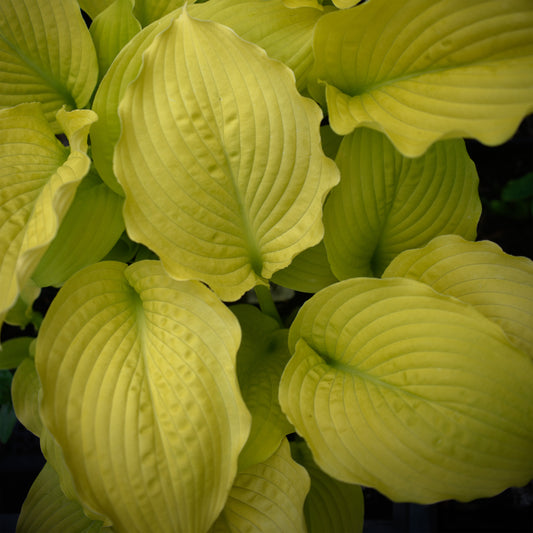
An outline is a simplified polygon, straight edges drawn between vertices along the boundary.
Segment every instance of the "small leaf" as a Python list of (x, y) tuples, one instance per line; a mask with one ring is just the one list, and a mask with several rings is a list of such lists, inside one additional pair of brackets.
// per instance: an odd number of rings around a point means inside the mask
[(11, 435), (17, 419), (14, 412), (11, 404), (0, 404), (0, 443), (5, 444), (7, 443)]
[(38, 101), (42, 103), (43, 110), (55, 133), (61, 132), (60, 127), (56, 120), (56, 113), (62, 106), (82, 108), (88, 103), (97, 81), (98, 67), (96, 55), (93, 43), (79, 9), (78, 3), (74, 0), (64, 0), (57, 2), (46, 0), (3, 0), (0, 9), (0, 107), (11, 107), (21, 103)]
[[(221, 511), (236, 474), (238, 456), (248, 436), (251, 421), (238, 388), (235, 364), (240, 335), (237, 319), (205, 286), (194, 282), (177, 282), (168, 277), (158, 261), (142, 261), (129, 266), (114, 262), (101, 262), (84, 269), (68, 280), (55, 298), (44, 320), (37, 340), (36, 365), (42, 385), (41, 416), (45, 426), (59, 446), (66, 466), (72, 475), (74, 492), (85, 510), (120, 531), (136, 532), (157, 531), (179, 532), (206, 531)], [(46, 457), (57, 452), (48, 442)]]
[(319, 134), (321, 112), (317, 105), (297, 93), (292, 72), (279, 62), (268, 59), (262, 49), (240, 38), (228, 28), (216, 23), (196, 20), (183, 13), (144, 53), (142, 73), (128, 87), (119, 109), (123, 130), (115, 151), (114, 170), (125, 192), (124, 216), (128, 233), (135, 241), (143, 243), (159, 256), (167, 272), (176, 279), (197, 279), (206, 283), (224, 300), (234, 301), (257, 284), (265, 284), (274, 272), (288, 265), (295, 255), (320, 241), (323, 231), (321, 219), (322, 204), (328, 191), (338, 180), (337, 167), (322, 152)]
[(279, 396), (281, 407), (300, 435), (305, 438), (319, 467), (336, 479), (375, 488), (394, 501), (429, 503), (452, 498), (463, 501), (492, 496), (511, 486), (523, 486), (533, 477), (533, 361), (509, 341), (499, 326), (482, 315), (471, 306), (454, 298), (439, 294), (423, 283), (403, 278), (378, 279), (358, 278), (337, 283), (319, 292), (304, 304), (290, 328), (289, 347), (293, 355), (282, 376)]
[(29, 357), (29, 348), (31, 343), (34, 339), (31, 337), (16, 337), (8, 340), (2, 343), (0, 349), (0, 369), (12, 369), (17, 367), (25, 358)]
[(517, 257), (504, 253), (498, 245), (489, 241), (469, 242), (455, 235), (437, 237), (423, 248), (404, 252), (395, 259), (383, 274), (384, 277), (405, 277), (426, 283), (440, 293), (449, 295), (468, 303), (488, 318), (500, 325), (512, 342), (533, 357), (533, 261), (524, 257)]
[(324, 15), (317, 24), (314, 43), (315, 59), (314, 77), (325, 84), (327, 104), (332, 128), (339, 134), (346, 135), (356, 127), (365, 126), (384, 132), (400, 152), (409, 157), (420, 156), (437, 140), (455, 137), (473, 137), (486, 144), (493, 145), (503, 143), (511, 137), (524, 117), (533, 110), (533, 3), (529, 0), (474, 0), (467, 2), (460, 0), (373, 0), (355, 8)]
[(383, 134), (363, 127), (344, 137), (335, 161), (341, 172), (341, 182), (330, 194), (324, 208), (325, 244), (331, 269), (339, 280), (360, 276), (379, 276), (395, 256), (404, 250), (424, 245), (437, 235), (455, 233), (474, 240), (481, 209), (478, 193), (478, 178), (474, 163), (469, 158), (463, 140), (440, 141), (434, 145), (421, 158), (409, 159), (400, 154)]
[(24, 426), (27, 429), (35, 435), (40, 437), (42, 430), (42, 423), (39, 411), (39, 402), (38, 398), (40, 390), (40, 385), (39, 378), (36, 371), (34, 360), (27, 356), (20, 364), (17, 369), (14, 376), (12, 386), (12, 395), (13, 405), (17, 418)]
[(284, 439), (275, 453), (265, 461), (254, 465), (239, 473), (236, 478), (223, 511), (208, 533), (240, 532), (306, 533), (303, 509), (304, 501), (309, 489), (309, 477), (306, 471), (291, 458), (288, 441)]
[(112, 533), (112, 529), (108, 528), (102, 529), (103, 523), (90, 520), (83, 512), (83, 509), (77, 502), (67, 499), (61, 489), (58, 476), (50, 464), (46, 463), (32, 485), (23, 504), (17, 524), (17, 533), (39, 533), (45, 531), (49, 533), (96, 533), (102, 531)]
[[(25, 283), (21, 290), (15, 303), (5, 315), (5, 322), (10, 325), (19, 327), (21, 329), (25, 329), (29, 324), (33, 324), (37, 330), (43, 316), (38, 312), (33, 310), (33, 305), (34, 303), (40, 295), (41, 289), (30, 279), (25, 282)], [(2, 321), (0, 318), (0, 325)]]
[(267, 460), (278, 448), (283, 438), (294, 430), (292, 425), (288, 422), (279, 405), (278, 396), (279, 381), (284, 368), (290, 357), (287, 344), (288, 330), (280, 329), (278, 323), (251, 305), (237, 305), (230, 308), (237, 317), (241, 326), (242, 338), (237, 357), (237, 373), (243, 398), (252, 416), (252, 424), (249, 437), (239, 457), (239, 472), (254, 464)]

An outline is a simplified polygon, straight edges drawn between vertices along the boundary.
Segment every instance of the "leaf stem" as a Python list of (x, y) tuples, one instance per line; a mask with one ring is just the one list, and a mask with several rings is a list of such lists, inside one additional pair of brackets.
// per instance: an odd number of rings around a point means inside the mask
[(279, 325), (283, 328), (283, 323), (273, 300), (271, 292), (269, 286), (262, 285), (258, 285), (254, 287), (255, 294), (258, 300), (261, 311), (277, 321)]

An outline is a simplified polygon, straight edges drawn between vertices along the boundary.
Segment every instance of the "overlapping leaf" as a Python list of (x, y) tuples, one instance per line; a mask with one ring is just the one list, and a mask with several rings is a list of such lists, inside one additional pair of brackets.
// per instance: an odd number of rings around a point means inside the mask
[(526, 484), (533, 475), (533, 388), (533, 363), (527, 355), (511, 344), (499, 326), (482, 315), (471, 306), (451, 297), (442, 295), (420, 282), (399, 278), (384, 279), (358, 278), (341, 282), (321, 291), (304, 304), (290, 330), (289, 345), (293, 355), (284, 372), (280, 386), (280, 405), (297, 430), (309, 444), (316, 462), (326, 472), (339, 480), (374, 487), (393, 500), (427, 503), (448, 499), (467, 500), (495, 495), (508, 487)]
[(450, 140), (437, 142), (421, 158), (409, 159), (401, 155), (383, 134), (363, 127), (344, 138), (336, 158), (341, 174), (341, 183), (330, 193), (324, 209), (325, 244), (332, 271), (339, 280), (359, 276), (379, 276), (394, 257), (404, 250), (422, 246), (437, 235), (456, 233), (468, 239), (475, 239), (481, 205), (477, 191), (478, 179), (475, 167), (468, 155), (463, 140)]
[(64, 105), (74, 108), (84, 107), (88, 102), (96, 84), (98, 75), (98, 65), (93, 43), (79, 9), (78, 3), (74, 0), (64, 0), (60, 2), (45, 0), (3, 0), (0, 6), (0, 108), (13, 106), (26, 102), (41, 102), (47, 119), (51, 124), (55, 132), (59, 132), (60, 128), (56, 121), (56, 112)]
[(177, 279), (198, 279), (207, 283), (225, 300), (236, 300), (247, 290), (271, 277), (274, 272), (288, 265), (295, 255), (320, 241), (323, 232), (321, 213), (325, 195), (338, 180), (338, 169), (322, 152), (319, 133), (321, 113), (316, 103), (297, 94), (292, 72), (281, 63), (268, 59), (262, 49), (237, 37), (235, 33), (220, 24), (196, 20), (183, 13), (145, 52), (142, 73), (128, 88), (119, 108), (123, 130), (115, 151), (114, 171), (126, 193), (124, 215), (129, 235), (157, 253), (169, 273)]
[(26, 357), (19, 365), (13, 379), (12, 388), (12, 396), (13, 406), (18, 420), (30, 431), (35, 435), (40, 436), (42, 429), (42, 422), (39, 413), (38, 395), (40, 388), (39, 378), (36, 371), (34, 359), (30, 357)]
[(524, 257), (517, 257), (504, 253), (498, 245), (489, 241), (475, 242), (468, 242), (458, 236), (451, 235), (436, 238), (422, 249), (406, 251), (398, 256), (384, 272), (383, 277), (394, 277), (399, 276), (419, 280), (429, 285), (439, 292), (453, 296), (468, 303), (490, 319), (499, 324), (513, 342), (533, 358), (533, 261)]
[(58, 120), (70, 140), (70, 152), (61, 145), (50, 128), (38, 104), (22, 104), (15, 107), (0, 111), (0, 129), (2, 133), (0, 144), (0, 317), (14, 304), (19, 293), (29, 279), (53, 238), (74, 197), (78, 184), (89, 170), (90, 160), (87, 154), (87, 136), (90, 125), (97, 118), (91, 110), (58, 111)]
[(291, 457), (288, 441), (284, 439), (271, 457), (239, 473), (236, 478), (223, 511), (209, 533), (269, 532), (274, 533), (307, 533), (303, 511), (304, 501), (309, 490), (309, 477), (305, 469), (295, 462)]
[(489, 145), (502, 143), (512, 136), (523, 117), (533, 110), (533, 3), (529, 0), (513, 0), (502, 2), (495, 0), (372, 0), (353, 9), (326, 14), (318, 23), (315, 34), (316, 78), (326, 83), (326, 98), (332, 127), (338, 134), (349, 134), (355, 127), (366, 126), (383, 131), (403, 154), (410, 157), (420, 156), (434, 141), (452, 137), (473, 137)]
[(158, 261), (142, 261), (129, 266), (115, 262), (102, 262), (82, 270), (64, 285), (46, 315), (37, 342), (36, 365), (42, 385), (41, 415), (44, 424), (60, 447), (73, 478), (77, 496), (85, 509), (120, 531), (206, 531), (222, 509), (236, 473), (238, 455), (248, 436), (250, 418), (239, 392), (235, 370), (235, 359), (240, 337), (238, 322), (234, 316), (206, 287), (194, 282), (176, 282), (168, 277)]

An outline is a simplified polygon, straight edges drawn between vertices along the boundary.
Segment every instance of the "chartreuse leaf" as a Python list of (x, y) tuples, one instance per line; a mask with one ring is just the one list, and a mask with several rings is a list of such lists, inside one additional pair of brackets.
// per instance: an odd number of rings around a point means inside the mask
[(471, 306), (454, 298), (440, 294), (421, 282), (399, 278), (384, 279), (356, 278), (337, 283), (319, 292), (304, 304), (290, 329), (289, 346), (293, 355), (282, 375), (279, 398), (282, 409), (309, 445), (317, 465), (330, 475), (342, 481), (374, 487), (392, 500), (429, 503), (452, 498), (463, 501), (495, 495), (508, 487), (526, 484), (533, 475), (533, 388), (533, 361), (509, 341), (499, 326), (482, 315)]
[(64, 0), (60, 2), (52, 2), (48, 0), (3, 0), (0, 6), (0, 107), (11, 107), (21, 103), (38, 101), (42, 103), (45, 115), (56, 133), (62, 130), (56, 120), (56, 112), (64, 105), (71, 108), (85, 106), (90, 99), (98, 78), (98, 66), (93, 43), (79, 9), (78, 3), (74, 0)]
[(81, 271), (67, 281), (54, 300), (43, 322), (37, 341), (36, 366), (42, 385), (41, 416), (44, 425), (58, 444), (73, 480), (77, 498), (91, 517), (97, 516), (118, 531), (206, 531), (222, 509), (236, 473), (238, 455), (248, 437), (250, 418), (240, 395), (235, 369), (235, 360), (240, 338), (239, 325), (234, 315), (204, 286), (195, 282), (178, 282), (170, 279), (158, 261), (141, 261), (129, 266), (116, 262), (100, 262)]
[(500, 144), (512, 136), (523, 117), (533, 110), (533, 3), (529, 0), (474, 0), (467, 2), (460, 0), (372, 0), (353, 9), (325, 14), (317, 24), (314, 43), (316, 78), (325, 84), (328, 109), (332, 127), (338, 134), (349, 134), (355, 127), (366, 126), (384, 132), (405, 156), (419, 157), (436, 140), (454, 137), (473, 137), (488, 145)]
[[(143, 27), (148, 25), (180, 7), (185, 4), (185, 0), (135, 0), (135, 4), (134, 13), (136, 17), (141, 23)], [(193, 4), (195, 0), (187, 0), (188, 5)]]
[(112, 4), (99, 14), (93, 21), (90, 27), (90, 31), (97, 53), (99, 68), (99, 77), (102, 78), (117, 55), (123, 47), (141, 28), (140, 24), (133, 14), (133, 0), (115, 0)]
[(513, 342), (533, 358), (533, 263), (529, 258), (512, 256), (503, 252), (499, 246), (489, 241), (469, 242), (455, 235), (437, 237), (423, 248), (402, 253), (391, 263), (384, 273), (383, 277), (394, 277), (399, 276), (419, 280), (431, 286), (437, 291), (457, 298), (471, 305), (488, 318), (499, 324)]
[(310, 293), (315, 293), (325, 287), (339, 281), (332, 272), (328, 260), (324, 243), (321, 242), (317, 245), (307, 249), (295, 257), (289, 266), (275, 273), (272, 278), (273, 283), (298, 291)]
[(97, 118), (91, 110), (59, 111), (57, 119), (70, 141), (70, 153), (56, 138), (38, 104), (22, 104), (12, 108), (0, 110), (0, 237), (0, 317), (15, 304), (19, 293), (26, 284), (53, 238), (74, 197), (78, 184), (89, 170), (90, 160), (87, 154), (87, 136), (90, 125)]
[(324, 209), (325, 245), (333, 273), (340, 279), (361, 276), (379, 276), (394, 257), (404, 250), (421, 246), (437, 235), (456, 233), (473, 240), (482, 207), (477, 193), (478, 177), (474, 164), (469, 157), (462, 139), (441, 141), (433, 145), (421, 158), (409, 159), (401, 155), (383, 134), (363, 127), (343, 139), (335, 160), (341, 172), (341, 183), (331, 192)]
[(295, 255), (320, 241), (323, 231), (321, 219), (322, 204), (327, 193), (338, 180), (338, 170), (332, 161), (324, 156), (320, 144), (319, 128), (321, 112), (317, 105), (297, 93), (292, 72), (280, 62), (269, 59), (262, 49), (240, 38), (228, 28), (217, 23), (195, 20), (184, 12), (144, 53), (142, 70), (138, 78), (129, 85), (119, 107), (123, 132), (115, 150), (114, 170), (126, 194), (124, 210), (127, 231), (133, 240), (143, 243), (156, 253), (171, 276), (177, 279), (198, 279), (208, 284), (223, 300), (236, 300), (256, 284), (265, 284), (274, 272), (288, 265)]
[(77, 0), (82, 10), (86, 12), (93, 20), (116, 0)]
[(13, 406), (18, 419), (25, 427), (36, 436), (40, 436), (42, 431), (42, 422), (39, 413), (39, 407), (38, 398), (40, 387), (39, 378), (36, 371), (34, 359), (30, 357), (26, 357), (20, 364), (17, 369), (13, 378), (12, 389), (11, 391), (12, 395)]
[(311, 487), (304, 505), (304, 510), (308, 533), (343, 533), (347, 532), (359, 533), (363, 530), (364, 514), (364, 501), (361, 487), (357, 485), (344, 483), (329, 476), (317, 466), (308, 447), (303, 440), (291, 441), (292, 456), (305, 467), (311, 479)]
[(7, 340), (1, 344), (0, 351), (0, 369), (9, 369), (16, 368), (23, 360), (29, 356), (29, 349), (30, 345), (34, 339), (31, 337), (18, 337)]
[(292, 459), (288, 441), (284, 438), (279, 447), (271, 457), (240, 472), (236, 478), (223, 511), (208, 533), (266, 532), (293, 533), (306, 532), (303, 510), (304, 501), (309, 489), (309, 477), (305, 469)]
[[(16, 326), (22, 329), (26, 328), (31, 322), (37, 330), (42, 320), (42, 315), (37, 311), (33, 310), (33, 304), (39, 296), (41, 291), (41, 288), (37, 286), (33, 280), (28, 279), (20, 290), (18, 297), (15, 303), (5, 315), (5, 323)], [(0, 317), (0, 324), (2, 321)]]
[(17, 533), (37, 533), (45, 531), (49, 533), (62, 533), (66, 532), (79, 533), (94, 533), (102, 531), (112, 533), (112, 528), (103, 528), (103, 523), (91, 520), (85, 515), (81, 506), (77, 502), (67, 499), (61, 489), (58, 476), (50, 464), (46, 463), (32, 485), (22, 506), (20, 515), (17, 524)]
[(76, 192), (74, 199), (59, 228), (56, 236), (46, 251), (35, 271), (32, 278), (39, 286), (61, 286), (68, 278), (79, 270), (102, 259), (112, 249), (124, 230), (122, 211), (123, 198), (108, 188), (94, 171), (90, 171), (81, 183)]
[(288, 422), (279, 405), (278, 396), (279, 381), (284, 368), (290, 357), (287, 344), (288, 330), (279, 328), (277, 321), (264, 314), (255, 307), (243, 304), (230, 307), (241, 325), (242, 338), (237, 357), (237, 373), (243, 398), (252, 416), (252, 423), (249, 437), (239, 457), (239, 470), (243, 470), (254, 464), (267, 460), (277, 449), (285, 436), (294, 431), (292, 425)]

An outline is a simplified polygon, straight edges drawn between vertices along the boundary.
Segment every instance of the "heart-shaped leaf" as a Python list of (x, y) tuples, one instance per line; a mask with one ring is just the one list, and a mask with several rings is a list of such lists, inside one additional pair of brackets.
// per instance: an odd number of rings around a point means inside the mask
[(274, 272), (288, 265), (295, 255), (322, 239), (322, 204), (328, 191), (338, 182), (338, 168), (322, 153), (319, 131), (321, 112), (317, 105), (297, 93), (292, 72), (280, 62), (270, 60), (262, 49), (240, 38), (228, 28), (217, 23), (195, 20), (184, 13), (152, 43), (143, 56), (143, 68), (137, 79), (129, 85), (119, 107), (123, 132), (115, 150), (114, 170), (125, 192), (124, 216), (128, 233), (133, 239), (146, 245), (158, 255), (168, 272), (177, 279), (197, 279), (209, 284), (223, 300), (236, 300), (256, 284), (265, 284)]
[(332, 128), (339, 134), (347, 134), (357, 127), (364, 126), (383, 131), (403, 154), (410, 157), (420, 156), (436, 140), (454, 137), (473, 137), (489, 145), (502, 143), (511, 137), (524, 117), (533, 110), (533, 3), (529, 0), (512, 0), (501, 2), (490, 0), (372, 0), (352, 9), (325, 14), (317, 24), (314, 44), (315, 58), (315, 77), (326, 84), (326, 97)]
[(474, 164), (468, 156), (463, 139), (436, 142), (421, 158), (410, 159), (401, 155), (383, 134), (362, 127), (344, 138), (335, 160), (341, 172), (341, 182), (330, 194), (324, 208), (325, 244), (331, 269), (339, 280), (360, 276), (380, 276), (392, 259), (404, 250), (422, 246), (437, 235), (456, 233), (468, 239), (474, 239), (481, 209), (478, 193), (478, 177)]
[(248, 436), (251, 419), (240, 396), (235, 369), (235, 359), (240, 338), (239, 325), (234, 315), (204, 286), (195, 282), (178, 282), (169, 278), (158, 261), (141, 261), (129, 266), (115, 262), (102, 262), (84, 269), (67, 281), (54, 300), (44, 320), (37, 340), (36, 365), (42, 385), (41, 415), (43, 423), (59, 446), (72, 477), (77, 497), (85, 509), (120, 531), (137, 532), (153, 531), (186, 532), (207, 530), (222, 510), (237, 470), (237, 458)]
[(533, 261), (524, 257), (517, 257), (504, 253), (498, 245), (489, 241), (469, 242), (455, 235), (437, 237), (422, 249), (406, 251), (399, 255), (384, 272), (383, 277), (404, 277), (424, 282), (439, 292), (455, 297), (470, 304), (494, 322), (498, 323), (515, 344), (533, 357)]
[(290, 329), (289, 346), (293, 355), (282, 376), (280, 387), (280, 404), (288, 418), (310, 446), (316, 463), (328, 474), (342, 481), (374, 487), (393, 500), (427, 503), (453, 498), (461, 501), (492, 496), (511, 486), (522, 486), (533, 477), (533, 361), (509, 341), (499, 326), (482, 315), (471, 306), (452, 297), (441, 295), (423, 283), (403, 278), (378, 279), (357, 278), (337, 283), (319, 292), (304, 304)]
[(94, 46), (91, 37), (83, 19), (77, 1), (73, 0), (64, 0), (57, 2), (46, 0), (3, 0), (0, 9), (0, 107), (11, 107), (24, 102), (41, 102), (46, 117), (56, 134), (61, 131), (56, 119), (56, 112), (64, 105), (73, 108), (82, 108), (88, 103), (98, 79), (98, 65)]

